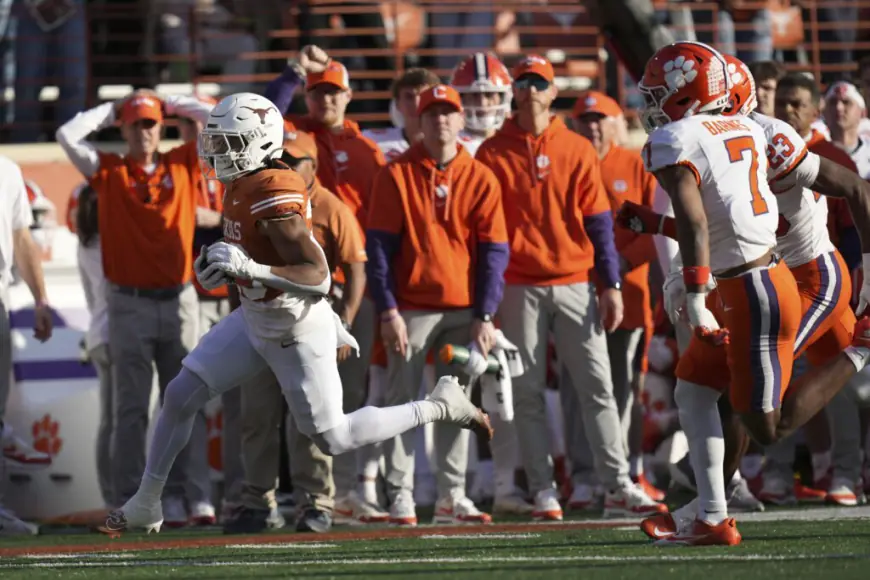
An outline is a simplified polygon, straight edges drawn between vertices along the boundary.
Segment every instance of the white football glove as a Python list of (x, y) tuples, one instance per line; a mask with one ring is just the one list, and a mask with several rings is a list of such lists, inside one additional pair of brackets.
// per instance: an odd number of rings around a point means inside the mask
[[(666, 278), (663, 287), (664, 308), (667, 315), (673, 324), (677, 324), (686, 306), (686, 290), (681, 269), (677, 269), (670, 272)], [(704, 289), (705, 295), (714, 289), (716, 285), (712, 276)]]
[(685, 297), (685, 308), (689, 323), (693, 329), (700, 328), (704, 328), (714, 331), (720, 328), (719, 324), (712, 312), (706, 306), (706, 293), (687, 293)]
[(254, 280), (259, 270), (262, 266), (251, 259), (241, 247), (220, 241), (208, 247), (207, 254), (208, 263), (220, 270), (224, 273), (234, 278), (239, 278), (247, 280)]
[(862, 259), (863, 265), (863, 280), (859, 295), (859, 300), (856, 314), (859, 316), (870, 314), (870, 312), (865, 312), (870, 304), (870, 254), (864, 254)]
[(225, 273), (215, 265), (209, 263), (207, 257), (207, 246), (203, 246), (201, 251), (194, 263), (194, 269), (197, 280), (202, 287), (206, 290), (214, 290), (228, 283), (229, 279)]

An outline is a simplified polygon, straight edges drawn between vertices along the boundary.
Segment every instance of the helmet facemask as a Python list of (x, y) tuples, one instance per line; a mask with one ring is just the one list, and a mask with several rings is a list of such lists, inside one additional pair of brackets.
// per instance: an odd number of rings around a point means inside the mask
[(272, 144), (265, 126), (254, 128), (243, 133), (211, 129), (205, 129), (200, 133), (198, 143), (198, 152), (203, 173), (207, 179), (218, 180), (227, 183), (246, 173), (259, 169), (270, 159), (275, 156), (275, 152), (280, 153), (281, 141)]
[[(462, 98), (465, 115), (465, 125), (467, 130), (483, 134), (491, 132), (500, 128), (510, 113), (512, 93), (509, 87), (500, 87), (487, 83), (476, 83), (472, 87), (464, 88), (457, 88)], [(485, 98), (490, 95), (497, 95), (500, 101), (498, 104), (485, 106), (478, 104), (479, 100), (473, 97), (479, 94), (481, 99)]]

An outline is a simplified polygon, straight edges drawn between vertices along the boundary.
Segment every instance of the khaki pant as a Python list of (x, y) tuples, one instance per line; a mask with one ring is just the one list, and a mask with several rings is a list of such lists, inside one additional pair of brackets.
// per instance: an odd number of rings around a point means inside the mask
[[(625, 441), (627, 441), (634, 399), (632, 387), (635, 379), (636, 355), (639, 343), (643, 336), (644, 329), (618, 329), (606, 336), (615, 398)], [(563, 367), (559, 389), (563, 408), (566, 445), (572, 468), (572, 475), (576, 482), (592, 485), (596, 483), (594, 464), (594, 458), (586, 432), (577, 392), (571, 383), (570, 375)], [(628, 450), (626, 445), (625, 452), (628, 458)]]
[(552, 469), (548, 460), (549, 446), (544, 395), (546, 376), (548, 334), (552, 331), (558, 358), (570, 377), (582, 413), (585, 430), (593, 452), (596, 471), (603, 485), (613, 488), (629, 482), (624, 440), (613, 388), (606, 336), (601, 326), (597, 299), (594, 287), (586, 282), (577, 284), (546, 287), (507, 285), (500, 309), (500, 318), (505, 336), (518, 347), (526, 372), (513, 380), (515, 417), (521, 457), (528, 477), (529, 489), (533, 494), (554, 487)]
[[(275, 506), (274, 493), (278, 477), (280, 454), (279, 430), (284, 416), (284, 400), (279, 384), (271, 371), (267, 369), (249, 382), (241, 385), (241, 410), (242, 454), (244, 469), (244, 481), (240, 496), (242, 505), (255, 509), (271, 509)], [(332, 511), (334, 500), (334, 487), (332, 481), (332, 459), (323, 454), (309, 438), (299, 432), (288, 413), (287, 418), (287, 438), (291, 475), (297, 506), (312, 505), (322, 510)]]
[[(146, 436), (154, 369), (156, 365), (161, 394), (169, 383), (181, 370), (181, 362), (198, 341), (198, 302), (195, 289), (189, 284), (175, 299), (161, 300), (123, 294), (110, 285), (108, 292), (109, 328), (109, 352), (112, 362), (115, 393), (112, 443), (111, 447), (114, 488), (117, 501), (123, 504), (137, 491), (145, 465)], [(197, 415), (189, 444), (174, 463), (163, 495), (185, 497), (191, 502), (211, 502), (211, 488), (207, 452), (207, 430), (204, 410)]]
[[(408, 347), (406, 356), (402, 357), (388, 348), (388, 373), (389, 379), (386, 405), (397, 405), (416, 400), (421, 382), (428, 352), (432, 349), (437, 353), (444, 344), (468, 345), (470, 339), (471, 309), (451, 311), (406, 311), (402, 313), (408, 332)], [(440, 422), (433, 425), (437, 483), (439, 499), (447, 498), (454, 494), (464, 495), (468, 454), (468, 432), (455, 425)], [(392, 502), (399, 492), (413, 493), (415, 454), (415, 430), (411, 430), (385, 443), (384, 447), (387, 470), (386, 478), (388, 495)], [(458, 376), (461, 384), (468, 385), (468, 377), (457, 367), (447, 366), (436, 357), (436, 376), (451, 375)]]

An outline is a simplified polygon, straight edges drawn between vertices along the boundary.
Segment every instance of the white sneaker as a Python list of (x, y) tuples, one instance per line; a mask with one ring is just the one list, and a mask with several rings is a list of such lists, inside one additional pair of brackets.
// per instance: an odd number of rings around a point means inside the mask
[(393, 503), (390, 508), (389, 523), (395, 526), (402, 526), (415, 527), (418, 522), (415, 510), (415, 505), (409, 492), (400, 492)]
[(189, 517), (189, 524), (196, 526), (211, 526), (216, 524), (216, 514), (214, 506), (208, 502), (194, 502), (191, 506)]
[(667, 506), (651, 499), (640, 486), (633, 483), (615, 491), (606, 493), (604, 507), (604, 517), (626, 517), (647, 516), (667, 512)]
[(539, 520), (562, 521), (563, 517), (563, 511), (559, 501), (557, 490), (552, 488), (539, 491), (535, 496), (534, 507), (532, 514), (533, 520)]
[(496, 497), (493, 504), (493, 513), (507, 515), (527, 515), (532, 514), (535, 510), (535, 506), (528, 502), (518, 490), (508, 495), (500, 496)]
[(39, 528), (37, 525), (22, 521), (11, 512), (0, 506), (0, 535), (39, 535)]
[(183, 499), (179, 497), (172, 496), (162, 499), (162, 507), (164, 518), (164, 523), (167, 528), (181, 528), (187, 526), (188, 522), (188, 513)]
[(585, 484), (576, 484), (573, 488), (572, 493), (568, 502), (568, 509), (580, 511), (587, 510), (594, 508), (596, 503), (595, 499), (594, 489), (591, 485)]
[(337, 525), (361, 525), (375, 523), (384, 523), (390, 520), (390, 514), (384, 511), (378, 506), (365, 501), (356, 491), (351, 491), (345, 496), (337, 500), (334, 507), (333, 514), (333, 523)]
[(160, 500), (149, 501), (136, 494), (120, 508), (109, 513), (105, 525), (98, 528), (102, 533), (113, 534), (137, 528), (144, 528), (148, 533), (152, 531), (159, 532), (164, 522), (162, 507)]
[(855, 491), (855, 487), (849, 479), (841, 477), (834, 477), (828, 491), (826, 499), (827, 503), (850, 507), (858, 505), (858, 500)]
[(492, 438), (493, 429), (487, 414), (472, 403), (455, 376), (442, 376), (427, 399), (444, 404), (445, 410), (445, 421), (452, 422), (464, 428), (473, 430), (488, 441)]
[(463, 497), (447, 498), (437, 501), (433, 519), (433, 524), (492, 524), (492, 519), (490, 515), (480, 511), (469, 498), (462, 496)]
[(6, 423), (2, 423), (2, 429), (0, 429), (0, 447), (6, 460), (12, 462), (17, 468), (28, 470), (37, 470), (42, 469), (51, 465), (52, 459), (51, 455), (37, 450), (16, 435), (11, 427)]

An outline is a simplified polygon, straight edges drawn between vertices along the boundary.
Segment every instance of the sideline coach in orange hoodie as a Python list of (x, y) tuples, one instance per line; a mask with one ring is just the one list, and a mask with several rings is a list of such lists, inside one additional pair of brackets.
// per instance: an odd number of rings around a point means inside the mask
[[(490, 167), (501, 184), (506, 222), (512, 237), (504, 300), (500, 312), (501, 329), (519, 349), (526, 371), (514, 381), (515, 420), (530, 491), (535, 495), (534, 519), (562, 519), (562, 513), (550, 466), (544, 397), (548, 333), (553, 332), (558, 359), (562, 361), (576, 390), (601, 483), (606, 487), (605, 508), (607, 514), (640, 514), (660, 510), (629, 478), (624, 441), (613, 390), (605, 331), (613, 332), (623, 319), (619, 257), (615, 247), (611, 207), (602, 182), (597, 153), (587, 139), (575, 133), (549, 111), (558, 93), (553, 66), (541, 56), (529, 56), (515, 67), (513, 76), (517, 113), (479, 149), (476, 158)], [(603, 288), (599, 299), (590, 278), (595, 270)]]
[[(495, 331), (492, 320), (501, 301), (508, 258), (508, 243), (499, 184), (488, 168), (474, 159), (456, 140), (464, 122), (460, 95), (451, 87), (437, 84), (420, 94), (419, 110), (424, 138), (379, 172), (372, 189), (366, 242), (369, 289), (381, 321), (381, 331), (388, 354), (388, 404), (414, 400), (421, 382), (427, 353), (448, 343), (467, 344), (474, 341), (485, 354), (493, 345)], [(489, 516), (481, 513), (465, 495), (465, 472), (467, 465), (468, 433), (450, 425), (435, 425), (438, 499), (435, 517), (437, 521), (488, 523)], [(386, 444), (388, 494), (392, 502), (391, 521), (402, 524), (417, 524), (413, 501), (414, 433), (409, 431)], [(438, 360), (436, 367), (437, 376), (457, 373)], [(459, 379), (467, 385), (468, 376)]]

